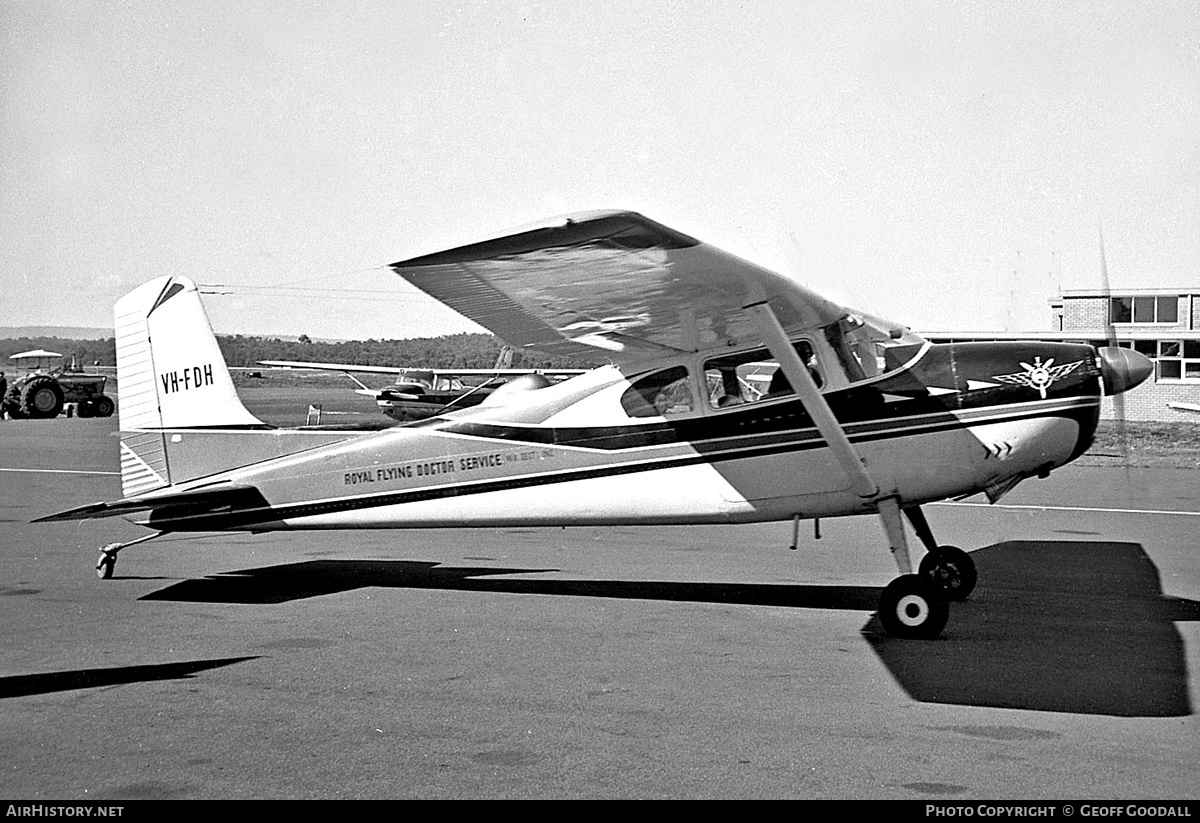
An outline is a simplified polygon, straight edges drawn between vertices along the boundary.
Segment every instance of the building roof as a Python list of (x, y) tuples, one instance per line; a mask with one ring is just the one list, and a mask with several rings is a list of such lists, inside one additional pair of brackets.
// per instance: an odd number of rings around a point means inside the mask
[(1096, 288), (1092, 289), (1062, 290), (1058, 298), (1051, 298), (1052, 302), (1058, 299), (1103, 298), (1114, 296), (1124, 297), (1131, 296), (1163, 296), (1200, 295), (1200, 285), (1173, 288), (1123, 288), (1119, 287), (1107, 289)]

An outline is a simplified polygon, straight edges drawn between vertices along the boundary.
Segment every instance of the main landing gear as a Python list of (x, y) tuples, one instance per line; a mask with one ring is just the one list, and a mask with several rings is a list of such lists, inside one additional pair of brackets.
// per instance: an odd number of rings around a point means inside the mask
[(112, 579), (118, 552), (125, 548), (160, 537), (165, 532), (156, 532), (156, 533), (123, 543), (112, 543), (100, 548), (100, 555), (96, 567), (97, 576), (101, 579)]
[(888, 583), (880, 597), (878, 612), (879, 620), (886, 634), (893, 637), (909, 639), (934, 639), (940, 635), (949, 618), (949, 603), (943, 593), (918, 574), (905, 574)]
[(937, 544), (922, 510), (915, 506), (904, 509), (905, 514), (928, 552), (919, 564), (918, 574), (944, 593), (950, 601), (963, 601), (971, 594), (977, 584), (977, 574), (974, 562), (968, 553), (955, 546)]
[[(923, 512), (917, 506), (901, 508), (895, 498), (880, 500), (878, 505), (891, 550), (902, 574), (884, 589), (880, 599), (878, 615), (883, 629), (889, 636), (912, 639), (934, 639), (940, 635), (949, 618), (949, 602), (965, 600), (973, 590), (978, 579), (973, 559), (958, 547), (937, 545)], [(901, 514), (901, 510), (928, 551), (916, 573), (912, 572)]]

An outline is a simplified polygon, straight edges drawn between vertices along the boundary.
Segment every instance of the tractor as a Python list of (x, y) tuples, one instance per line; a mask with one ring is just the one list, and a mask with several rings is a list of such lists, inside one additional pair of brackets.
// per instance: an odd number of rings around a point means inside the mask
[(63, 354), (44, 350), (36, 350), (12, 355), (10, 359), (16, 362), (22, 375), (11, 380), (0, 404), (10, 418), (19, 419), (25, 418), (42, 419), (57, 417), (67, 404), (74, 404), (78, 417), (107, 417), (113, 414), (115, 407), (113, 399), (104, 394), (107, 375), (83, 373), (74, 362), (66, 366), (60, 364)]

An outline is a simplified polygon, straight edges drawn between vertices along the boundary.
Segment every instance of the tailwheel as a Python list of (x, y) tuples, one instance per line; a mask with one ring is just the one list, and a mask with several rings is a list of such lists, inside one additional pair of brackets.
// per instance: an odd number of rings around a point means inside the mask
[(116, 561), (116, 557), (115, 553), (106, 553), (102, 551), (96, 567), (97, 574), (100, 579), (112, 579)]
[(880, 599), (878, 615), (884, 630), (889, 636), (905, 639), (934, 639), (938, 637), (946, 625), (949, 615), (948, 601), (939, 589), (933, 586), (921, 575), (907, 574), (893, 580), (884, 590)]
[(975, 588), (977, 581), (977, 574), (974, 562), (968, 553), (956, 547), (947, 545), (935, 547), (926, 554), (919, 566), (919, 575), (942, 592), (948, 600), (959, 601), (965, 600)]
[(99, 579), (111, 579), (114, 571), (117, 555), (122, 549), (157, 538), (165, 532), (157, 532), (125, 543), (111, 543), (102, 547), (100, 551), (100, 556), (95, 568)]

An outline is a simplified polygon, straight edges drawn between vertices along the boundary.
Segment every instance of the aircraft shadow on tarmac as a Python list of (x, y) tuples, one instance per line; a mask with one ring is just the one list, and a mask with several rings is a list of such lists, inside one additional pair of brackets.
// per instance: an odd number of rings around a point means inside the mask
[(1183, 641), (1174, 622), (1200, 620), (1200, 602), (1163, 595), (1158, 570), (1140, 546), (1129, 542), (1005, 542), (973, 552), (981, 583), (969, 601), (952, 605), (950, 622), (942, 643), (920, 644), (898, 642), (878, 632), (863, 631), (883, 662), (910, 695), (923, 702), (1133, 717), (1166, 717), (1190, 715), (1189, 682)]
[[(981, 578), (969, 601), (951, 604), (951, 621), (939, 642), (898, 641), (884, 635), (873, 615), (862, 630), (865, 638), (908, 695), (923, 702), (1135, 717), (1185, 716), (1191, 713), (1183, 641), (1173, 622), (1200, 620), (1200, 602), (1163, 596), (1157, 569), (1139, 545), (1129, 542), (1005, 542), (972, 552)], [(875, 611), (880, 587), (597, 580), (584, 581), (494, 579), (503, 575), (547, 573), (556, 569), (451, 566), (419, 561), (320, 560), (240, 571), (178, 583), (141, 599), (185, 602), (274, 604), (368, 587), (428, 589), (717, 603), (793, 608)]]
[(74, 670), (17, 676), (0, 677), (0, 699), (10, 698), (89, 688), (97, 688), (143, 682), (189, 678), (200, 672), (254, 659), (250, 656), (230, 658), (108, 668)]

